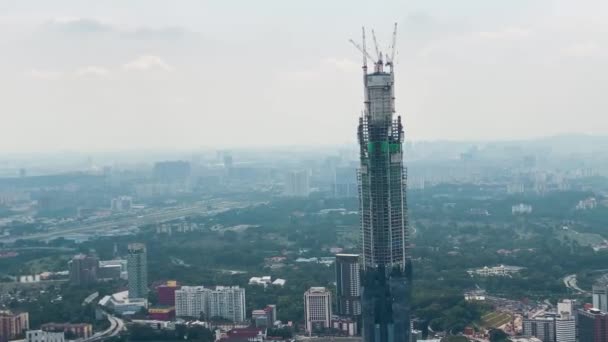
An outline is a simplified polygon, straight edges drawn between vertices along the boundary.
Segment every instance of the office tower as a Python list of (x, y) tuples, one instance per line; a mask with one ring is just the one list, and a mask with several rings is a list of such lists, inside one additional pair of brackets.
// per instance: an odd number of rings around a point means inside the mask
[(539, 316), (532, 318), (523, 318), (523, 335), (530, 337), (535, 337), (545, 342), (555, 342), (555, 333), (556, 319), (555, 315), (548, 315), (544, 316)]
[(141, 243), (133, 243), (128, 245), (127, 263), (128, 275), (128, 284), (129, 298), (147, 298), (148, 291), (147, 282), (147, 254), (145, 245)]
[(164, 284), (161, 284), (156, 288), (157, 292), (158, 304), (165, 306), (175, 306), (175, 292), (181, 287), (177, 283), (177, 281), (168, 281)]
[(592, 296), (593, 304), (594, 308), (598, 309), (603, 312), (608, 312), (608, 286), (604, 284), (598, 285), (592, 285)]
[(98, 258), (95, 256), (89, 256), (82, 254), (78, 254), (71, 259), (68, 263), (69, 275), (71, 284), (77, 286), (83, 286), (92, 284), (96, 282), (98, 278), (99, 262)]
[(359, 255), (355, 254), (337, 254), (335, 262), (336, 272), (336, 307), (338, 315), (355, 317), (361, 315), (360, 288)]
[(360, 167), (358, 171), (362, 254), (361, 276), (362, 332), (364, 342), (378, 342), (409, 341), (410, 331), (410, 306), (412, 271), (408, 244), (406, 202), (406, 173), (403, 162), (403, 151), (404, 131), (400, 115), (395, 118), (394, 74), (392, 56), (384, 61), (381, 53), (377, 57), (373, 72), (367, 73), (367, 60), (370, 56), (365, 50), (365, 41), (362, 49), (364, 56), (363, 75), (365, 100), (363, 113), (359, 119), (358, 138), (360, 149)]
[(332, 309), (331, 308), (332, 304), (330, 291), (323, 287), (311, 287), (304, 295), (305, 317), (305, 324), (306, 332), (310, 334), (315, 330), (318, 329), (322, 330), (330, 327), (331, 325)]
[(237, 286), (217, 286), (214, 288), (206, 288), (202, 286), (183, 286), (175, 292), (175, 305), (177, 317), (192, 317), (197, 318), (202, 317), (207, 320), (216, 318), (220, 318), (236, 322), (245, 322), (245, 289)]
[(28, 313), (15, 313), (8, 311), (0, 311), (0, 342), (4, 342), (15, 339), (21, 336), (25, 331), (29, 329), (29, 317)]
[(608, 342), (608, 314), (595, 308), (587, 310), (581, 309), (577, 310), (578, 326), (578, 335), (579, 341), (590, 342)]
[(307, 170), (299, 170), (297, 171), (290, 171), (287, 175), (284, 192), (285, 196), (302, 197), (307, 197), (310, 192), (309, 178), (309, 174)]
[(556, 328), (555, 337), (555, 342), (576, 342), (576, 321), (574, 316), (570, 316), (558, 318), (555, 322), (555, 330)]

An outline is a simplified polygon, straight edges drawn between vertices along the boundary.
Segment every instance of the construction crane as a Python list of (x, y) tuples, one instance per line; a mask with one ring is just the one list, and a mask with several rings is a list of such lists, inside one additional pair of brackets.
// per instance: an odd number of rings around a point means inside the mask
[(381, 53), (379, 49), (377, 40), (376, 37), (375, 32), (372, 28), (372, 35), (375, 48), (377, 59), (377, 61), (383, 60), (382, 59)]
[[(367, 68), (367, 60), (369, 59), (376, 67), (376, 68), (381, 70), (383, 65), (389, 66), (392, 68), (394, 61), (396, 50), (397, 22), (396, 24), (395, 22), (392, 37), (391, 44), (388, 49), (387, 53), (384, 54), (380, 51), (375, 32), (376, 31), (372, 30), (372, 35), (376, 56), (376, 58), (372, 57), (366, 48), (366, 34), (365, 27), (362, 28), (362, 46), (355, 42), (354, 40), (350, 39), (350, 43), (358, 49), (362, 53), (363, 57), (363, 66)], [(385, 59), (383, 62), (383, 54)]]
[(351, 39), (349, 41), (362, 53), (363, 57), (363, 65), (367, 67), (367, 59), (368, 59), (373, 62), (375, 62), (373, 57), (367, 52), (366, 48), (366, 44), (365, 27), (363, 27), (362, 30), (362, 42), (363, 46), (361, 46)]
[(387, 58), (387, 64), (389, 64), (392, 66), (394, 62), (396, 46), (397, 28), (397, 23), (395, 23), (392, 37), (392, 41), (390, 49), (390, 58)]

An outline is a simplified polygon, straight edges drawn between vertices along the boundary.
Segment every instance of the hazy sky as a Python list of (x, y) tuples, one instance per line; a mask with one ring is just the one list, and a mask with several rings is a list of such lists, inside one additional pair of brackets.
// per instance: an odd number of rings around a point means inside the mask
[(394, 1), (322, 0), (213, 0), (0, 0), (0, 151), (78, 150), (171, 147), (181, 148), (353, 143), (362, 100), (360, 55), (348, 42), (348, 38), (359, 39), (361, 24), (375, 28), (382, 46), (388, 45), (393, 22), (399, 22), (396, 95), (398, 112), (404, 117), (408, 139), (502, 139), (541, 136), (569, 132), (607, 134), (608, 26), (608, 0), (398, 0)]

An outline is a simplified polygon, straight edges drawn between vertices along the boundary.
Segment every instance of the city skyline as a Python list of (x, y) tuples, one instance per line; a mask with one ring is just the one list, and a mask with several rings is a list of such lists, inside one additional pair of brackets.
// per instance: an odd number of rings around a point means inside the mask
[[(354, 142), (352, 118), (358, 116), (357, 98), (361, 91), (356, 87), (359, 58), (347, 41), (354, 27), (364, 24), (377, 29), (381, 45), (386, 45), (391, 22), (398, 21), (402, 31), (396, 60), (400, 71), (395, 97), (403, 100), (402, 112), (407, 114), (405, 125), (410, 140), (465, 140), (518, 139), (574, 132), (608, 134), (606, 118), (598, 113), (607, 105), (601, 94), (606, 60), (603, 16), (608, 9), (600, 0), (588, 0), (583, 7), (564, 0), (516, 1), (505, 4), (471, 1), (457, 5), (438, 1), (386, 2), (383, 11), (377, 11), (375, 5), (361, 1), (311, 2), (290, 7), (274, 0), (256, 7), (243, 1), (238, 9), (218, 2), (204, 3), (185, 1), (165, 12), (164, 1), (149, 1), (122, 8), (110, 2), (92, 6), (65, 0), (51, 3), (39, 1), (4, 2), (0, 8), (0, 45), (6, 52), (0, 70), (5, 76), (0, 82), (0, 90), (6, 95), (0, 109), (5, 123), (0, 130), (0, 145), (3, 151), (42, 151), (78, 148), (82, 150), (171, 147), (176, 148), (259, 146), (325, 144), (348, 144)], [(238, 132), (238, 142), (219, 127), (229, 127)], [(314, 26), (309, 23), (311, 16), (317, 16)], [(228, 14), (233, 20), (222, 20)], [(25, 132), (34, 138), (23, 138)]]

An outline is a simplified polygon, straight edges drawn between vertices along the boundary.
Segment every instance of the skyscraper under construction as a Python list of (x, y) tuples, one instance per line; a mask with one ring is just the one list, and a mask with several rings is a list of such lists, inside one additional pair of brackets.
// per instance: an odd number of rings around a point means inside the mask
[[(412, 277), (412, 269), (408, 243), (408, 234), (406, 196), (406, 171), (403, 164), (403, 147), (404, 133), (401, 117), (395, 115), (394, 76), (393, 64), (396, 29), (396, 25), (390, 53), (384, 56), (378, 49), (375, 34), (376, 57), (371, 57), (365, 46), (365, 29), (363, 33), (363, 46), (353, 43), (363, 54), (364, 90), (364, 110), (359, 120), (358, 139), (360, 146), (360, 168), (358, 173), (361, 231), (361, 288), (362, 333), (364, 342), (409, 342), (410, 334), (410, 304)], [(373, 71), (368, 74), (367, 63), (368, 58), (374, 62)]]

